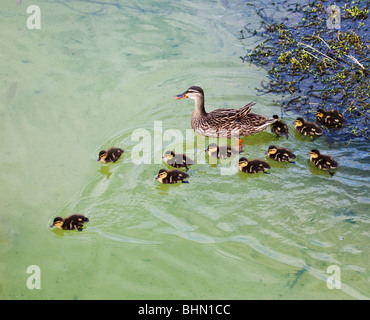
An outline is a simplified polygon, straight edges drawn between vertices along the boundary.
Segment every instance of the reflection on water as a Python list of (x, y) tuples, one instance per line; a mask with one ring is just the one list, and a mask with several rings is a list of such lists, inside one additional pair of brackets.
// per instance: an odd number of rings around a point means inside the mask
[[(243, 107), (247, 101), (256, 101), (253, 112), (271, 116), (278, 112), (271, 96), (256, 96), (255, 88), (265, 77), (264, 71), (242, 63), (240, 58), (251, 43), (238, 41), (238, 33), (245, 24), (259, 21), (253, 10), (243, 1), (178, 1), (169, 3), (149, 1), (131, 2), (112, 0), (107, 2), (85, 1), (39, 1), (43, 19), (41, 31), (25, 29), (26, 14), (15, 4), (7, 3), (1, 13), (3, 47), (1, 64), (0, 147), (2, 151), (0, 181), (3, 210), (0, 216), (0, 283), (0, 297), (7, 299), (91, 299), (98, 298), (143, 299), (214, 299), (324, 298), (328, 299), (369, 298), (368, 271), (369, 155), (367, 142), (353, 142), (347, 145), (321, 137), (317, 139), (302, 138), (293, 134), (293, 122), (297, 115), (283, 115), (291, 130), (289, 139), (279, 138), (267, 131), (243, 138), (244, 150), (241, 156), (266, 160), (265, 152), (271, 144), (291, 149), (298, 156), (294, 165), (269, 161), (271, 174), (222, 174), (221, 168), (231, 167), (230, 163), (209, 164), (204, 149), (209, 139), (197, 145), (198, 135), (188, 131), (194, 102), (186, 100), (180, 105), (173, 99), (174, 95), (191, 85), (200, 85), (206, 92), (206, 109)], [(175, 146), (204, 161), (195, 163), (189, 170), (189, 184), (161, 185), (154, 178), (160, 169), (168, 166), (153, 161)], [(64, 231), (49, 228), (54, 216), (66, 216), (73, 213), (85, 214), (90, 220), (82, 232)], [(333, 177), (311, 165), (308, 154), (314, 147), (338, 159), (340, 166)], [(149, 133), (150, 164), (135, 162), (132, 155), (139, 142), (131, 136), (137, 128)], [(42, 290), (28, 290), (25, 285), (25, 269), (32, 264), (40, 266), (42, 277)], [(125, 152), (119, 162), (103, 165), (96, 161), (99, 151), (113, 146), (123, 148)], [(342, 290), (330, 290), (326, 285), (329, 265), (339, 265), (342, 277)], [(154, 139), (155, 125), (159, 120), (164, 130), (176, 129), (184, 136), (180, 144), (170, 139)]]

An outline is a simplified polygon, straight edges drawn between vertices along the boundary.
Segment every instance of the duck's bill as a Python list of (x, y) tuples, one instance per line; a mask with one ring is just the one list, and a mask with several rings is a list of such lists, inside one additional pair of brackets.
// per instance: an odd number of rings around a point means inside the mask
[(53, 228), (54, 227), (53, 223), (51, 226), (50, 224), (50, 228)]
[(157, 181), (159, 178), (158, 174), (155, 178)]
[(100, 161), (102, 159), (98, 158), (97, 161)]
[(186, 94), (187, 93), (183, 93), (181, 94), (177, 95), (176, 94), (175, 99), (181, 99), (188, 98)]

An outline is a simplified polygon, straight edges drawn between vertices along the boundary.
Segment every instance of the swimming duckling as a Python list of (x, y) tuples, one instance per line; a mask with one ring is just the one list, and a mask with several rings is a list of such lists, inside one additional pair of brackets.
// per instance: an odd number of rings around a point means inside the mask
[(320, 126), (315, 123), (306, 121), (302, 118), (300, 117), (295, 120), (295, 130), (305, 136), (319, 136), (323, 134), (323, 130), (320, 127)]
[(335, 169), (339, 167), (339, 165), (331, 156), (327, 155), (321, 154), (319, 150), (315, 149), (312, 149), (310, 153), (309, 152), (310, 160), (317, 168), (324, 170), (327, 170), (330, 175), (332, 176), (335, 174), (329, 170), (331, 169)]
[(189, 169), (188, 166), (194, 164), (194, 161), (188, 157), (184, 154), (175, 154), (174, 151), (167, 151), (164, 155), (165, 162), (169, 165), (173, 167), (178, 168), (185, 167), (187, 171)]
[(273, 115), (273, 118), (277, 120), (277, 121), (271, 124), (271, 132), (276, 134), (278, 137), (282, 136), (286, 136), (287, 140), (289, 131), (287, 124), (280, 120), (279, 116), (277, 115)]
[(251, 160), (247, 160), (247, 158), (243, 157), (242, 156), (239, 160), (239, 170), (243, 172), (250, 173), (257, 173), (262, 171), (263, 172), (267, 174), (270, 174), (267, 172), (265, 172), (265, 169), (269, 169), (271, 168), (269, 164), (261, 160), (257, 159)]
[(321, 122), (327, 126), (342, 126), (345, 121), (344, 117), (339, 111), (334, 109), (330, 110), (328, 110), (318, 109), (316, 114), (317, 116), (317, 121)]
[(54, 219), (53, 224), (49, 227), (53, 227), (55, 226), (62, 230), (72, 230), (77, 229), (78, 231), (82, 231), (83, 229), (83, 224), (89, 222), (89, 219), (82, 215), (78, 214), (74, 214), (65, 218), (57, 217)]
[(285, 148), (277, 148), (276, 146), (272, 145), (268, 148), (267, 155), (268, 157), (276, 161), (283, 162), (287, 162), (293, 163), (295, 162), (289, 160), (294, 159), (296, 158), (296, 155), (289, 150)]
[(219, 146), (215, 143), (211, 143), (204, 151), (208, 151), (209, 156), (214, 157), (212, 158), (225, 159), (230, 157), (233, 155), (237, 155), (241, 153), (242, 151), (241, 139), (239, 139), (238, 151), (230, 146)]
[(188, 174), (182, 171), (178, 170), (171, 170), (167, 171), (166, 169), (162, 169), (160, 170), (159, 170), (158, 174), (155, 179), (157, 179), (160, 183), (165, 184), (174, 184), (180, 182), (184, 183), (188, 183), (188, 181), (183, 181), (189, 177), (189, 175)]
[(105, 150), (101, 150), (99, 153), (99, 158), (96, 160), (103, 163), (114, 162), (118, 161), (124, 151), (125, 150), (123, 150), (119, 148), (111, 148), (107, 151)]

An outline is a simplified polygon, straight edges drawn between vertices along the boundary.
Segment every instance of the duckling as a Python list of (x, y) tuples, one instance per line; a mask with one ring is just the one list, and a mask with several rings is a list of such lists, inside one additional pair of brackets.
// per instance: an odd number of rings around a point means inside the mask
[(211, 143), (204, 151), (208, 151), (209, 156), (214, 157), (212, 158), (225, 159), (231, 157), (231, 156), (240, 154), (242, 151), (243, 146), (241, 143), (242, 139), (239, 139), (238, 150), (235, 149), (230, 146), (219, 146), (215, 143)]
[(169, 165), (173, 167), (178, 168), (185, 167), (186, 169), (187, 172), (189, 168), (187, 167), (194, 164), (194, 161), (188, 157), (184, 154), (175, 154), (174, 151), (167, 151), (164, 155), (165, 162)]
[(154, 178), (157, 179), (160, 183), (165, 184), (175, 184), (179, 182), (186, 183), (188, 183), (188, 181), (183, 181), (189, 177), (189, 175), (188, 174), (182, 171), (178, 170), (170, 170), (163, 169), (159, 170), (158, 175)]
[(276, 134), (278, 137), (282, 136), (286, 136), (287, 140), (289, 131), (287, 124), (280, 120), (279, 116), (277, 115), (273, 115), (273, 118), (276, 119), (276, 122), (272, 123), (271, 126), (271, 132)]
[(250, 160), (250, 162), (247, 158), (243, 157), (242, 156), (239, 160), (239, 170), (243, 172), (250, 173), (257, 173), (262, 171), (263, 172), (267, 174), (270, 174), (264, 170), (266, 169), (270, 169), (271, 168), (269, 164), (259, 159)]
[(99, 153), (99, 158), (96, 160), (105, 164), (106, 163), (111, 162), (115, 163), (114, 162), (118, 161), (124, 151), (125, 150), (123, 150), (119, 148), (111, 148), (107, 151), (105, 150), (101, 150)]
[(53, 224), (49, 227), (53, 227), (55, 226), (62, 230), (72, 230), (77, 229), (78, 231), (82, 231), (83, 229), (83, 224), (89, 222), (88, 218), (82, 215), (78, 214), (74, 214), (65, 218), (57, 217), (54, 219)]
[(305, 136), (319, 136), (323, 134), (323, 131), (316, 123), (305, 121), (303, 118), (299, 117), (295, 120), (295, 130)]
[(317, 119), (320, 123), (321, 122), (327, 126), (339, 126), (341, 127), (345, 121), (344, 117), (339, 111), (334, 109), (330, 110), (328, 110), (318, 109), (316, 115), (317, 115)]
[(311, 163), (312, 163), (318, 168), (323, 170), (327, 170), (330, 175), (332, 176), (335, 174), (329, 170), (331, 169), (335, 169), (339, 167), (339, 164), (331, 156), (327, 155), (321, 154), (319, 150), (313, 148), (309, 154)]
[(293, 163), (295, 162), (289, 160), (294, 159), (296, 158), (296, 155), (289, 150), (285, 148), (277, 148), (276, 146), (272, 145), (268, 148), (267, 155), (268, 157), (276, 161), (283, 162), (287, 162)]

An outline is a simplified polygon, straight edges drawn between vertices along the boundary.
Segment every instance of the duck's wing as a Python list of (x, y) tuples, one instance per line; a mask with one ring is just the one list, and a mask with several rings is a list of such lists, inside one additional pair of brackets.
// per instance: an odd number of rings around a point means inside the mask
[(237, 109), (236, 117), (235, 121), (239, 121), (246, 117), (250, 112), (251, 111), (251, 107), (257, 103), (251, 102), (250, 102), (242, 108), (238, 110)]
[(222, 108), (215, 110), (212, 111), (208, 113), (208, 120), (214, 119), (214, 121), (220, 124), (220, 125), (225, 123), (236, 122), (240, 121), (244, 118), (250, 113), (251, 109), (251, 107), (256, 104), (253, 102), (251, 102), (239, 109), (234, 109)]

